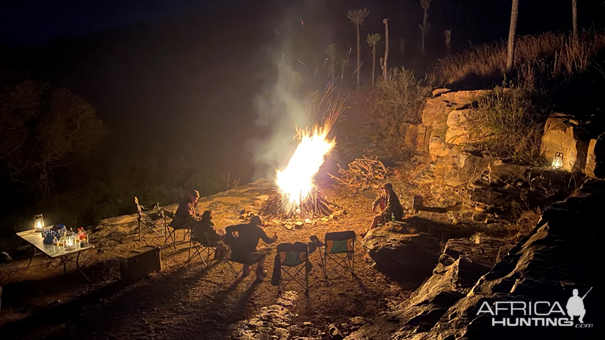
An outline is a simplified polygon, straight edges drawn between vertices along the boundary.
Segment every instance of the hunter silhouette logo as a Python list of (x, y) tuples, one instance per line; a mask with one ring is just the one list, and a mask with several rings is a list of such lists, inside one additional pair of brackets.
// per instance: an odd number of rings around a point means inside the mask
[[(583, 322), (586, 314), (584, 300), (588, 294), (592, 289), (592, 287), (580, 298), (578, 289), (573, 289), (571, 298), (569, 297), (566, 306), (566, 310), (563, 309), (562, 304), (557, 301), (496, 301), (491, 304), (486, 301), (483, 301), (477, 313), (478, 316), (488, 314), (492, 317), (491, 322), (492, 326), (519, 327), (528, 326), (553, 327), (593, 328), (593, 324)], [(574, 323), (574, 317), (578, 317), (578, 323)]]
[(579, 322), (584, 324), (583, 319), (586, 312), (583, 301), (586, 296), (592, 290), (592, 286), (584, 296), (580, 298), (578, 295), (579, 294), (578, 289), (574, 289), (572, 297), (570, 297), (567, 303), (566, 308), (571, 321), (573, 321), (575, 316), (579, 316)]

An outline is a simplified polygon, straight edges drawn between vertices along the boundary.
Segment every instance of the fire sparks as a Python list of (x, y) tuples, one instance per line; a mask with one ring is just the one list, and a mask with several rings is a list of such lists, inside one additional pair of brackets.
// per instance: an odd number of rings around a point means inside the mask
[(284, 204), (290, 212), (300, 206), (301, 200), (305, 200), (313, 188), (313, 178), (321, 166), (324, 162), (324, 158), (336, 144), (334, 139), (328, 141), (327, 136), (330, 129), (330, 124), (326, 124), (323, 128), (316, 127), (312, 135), (309, 131), (301, 131), (301, 140), (289, 162), (285, 170), (281, 171), (277, 170), (277, 183), (281, 192), (284, 196)]

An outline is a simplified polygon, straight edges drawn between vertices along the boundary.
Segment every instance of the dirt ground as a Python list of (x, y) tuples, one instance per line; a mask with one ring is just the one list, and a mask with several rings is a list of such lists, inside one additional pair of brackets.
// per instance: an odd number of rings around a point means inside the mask
[[(90, 281), (86, 281), (70, 263), (66, 277), (61, 283), (62, 263), (41, 255), (34, 258), (30, 268), (25, 269), (34, 249), (28, 249), (2, 270), (5, 284), (0, 319), (2, 339), (94, 339), (227, 339), (232, 336), (235, 322), (247, 319), (277, 303), (277, 288), (270, 284), (274, 251), (267, 257), (268, 278), (256, 283), (254, 274), (239, 280), (225, 262), (213, 262), (206, 268), (198, 258), (188, 263), (189, 242), (179, 241), (176, 251), (160, 237), (147, 236), (138, 242), (137, 222), (124, 225), (105, 226), (92, 234), (91, 241), (98, 248), (83, 253), (80, 261)], [(287, 289), (298, 292), (297, 297), (287, 307), (290, 317), (282, 327), (288, 330), (288, 338), (328, 339), (332, 325), (346, 330), (356, 320), (377, 324), (375, 339), (385, 339), (397, 328), (397, 324), (383, 323), (378, 325), (380, 315), (408, 298), (418, 284), (404, 281), (396, 282), (373, 268), (373, 263), (361, 245), (359, 236), (355, 248), (355, 276), (338, 270), (326, 283), (319, 265), (320, 257), (318, 251), (310, 255), (314, 267), (309, 277), (310, 295), (306, 299), (303, 288), (291, 284)], [(268, 235), (278, 234), (278, 243), (299, 241), (308, 242), (310, 235), (317, 235), (321, 240), (328, 231), (354, 230), (359, 235), (366, 230), (373, 215), (370, 208), (377, 191), (369, 190), (357, 194), (332, 186), (328, 180), (320, 186), (322, 193), (343, 207), (346, 212), (335, 219), (318, 219), (298, 229), (289, 229), (277, 223), (270, 223), (265, 227)], [(145, 245), (161, 245), (162, 271), (132, 285), (121, 284), (117, 256)], [(235, 206), (247, 200), (226, 204), (240, 195), (259, 196), (273, 193), (275, 188), (265, 184), (261, 186), (242, 187), (235, 191), (229, 191), (201, 200), (199, 209), (213, 208), (217, 225), (223, 227), (233, 222)], [(427, 187), (394, 174), (395, 184), (405, 207), (413, 195), (425, 193), (427, 206), (438, 206), (437, 200), (426, 192)], [(419, 211), (418, 216), (441, 223), (447, 223), (446, 208)], [(479, 224), (457, 226), (469, 232), (479, 231), (486, 226)], [(451, 191), (448, 202), (463, 199)]]

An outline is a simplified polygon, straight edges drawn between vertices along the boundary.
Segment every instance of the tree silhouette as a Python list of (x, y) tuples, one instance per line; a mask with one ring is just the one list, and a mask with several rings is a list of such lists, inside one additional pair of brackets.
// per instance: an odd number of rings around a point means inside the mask
[(444, 37), (446, 48), (447, 54), (450, 54), (451, 52), (451, 29), (448, 29), (444, 31)]
[(347, 16), (353, 23), (356, 27), (357, 39), (357, 67), (356, 71), (357, 75), (357, 86), (361, 85), (360, 84), (360, 69), (361, 65), (360, 60), (360, 32), (359, 27), (364, 24), (364, 20), (370, 13), (368, 9), (364, 8), (365, 9), (349, 10)]
[(509, 30), (508, 45), (508, 51), (506, 67), (506, 74), (510, 74), (512, 72), (514, 59), (515, 45), (515, 39), (517, 22), (518, 14), (518, 0), (512, 0), (511, 17)]
[(376, 46), (381, 39), (381, 38), (380, 34), (376, 33), (372, 33), (374, 34), (368, 34), (367, 37), (367, 42), (370, 47), (371, 47), (372, 51), (372, 85), (374, 85), (375, 81), (375, 74), (376, 54)]
[(578, 36), (577, 17), (577, 0), (572, 0), (572, 11), (573, 31), (573, 46), (577, 48), (578, 40)]
[(387, 80), (387, 64), (389, 49), (389, 37), (388, 22), (388, 18), (384, 18), (386, 19), (383, 19), (383, 23), (385, 26), (385, 52), (383, 64), (383, 76), (384, 80)]
[(91, 150), (93, 146), (106, 132), (102, 122), (96, 114), (94, 108), (85, 100), (66, 89), (54, 88), (44, 81), (25, 81), (19, 84), (0, 90), (0, 136), (0, 175), (5, 177), (17, 186), (30, 190), (35, 189), (42, 195), (49, 193), (53, 186), (53, 171), (60, 167), (70, 165), (78, 155), (82, 155)]
[(421, 5), (424, 11), (423, 18), (423, 23), (419, 25), (419, 27), (421, 31), (422, 38), (421, 43), (421, 50), (424, 55), (425, 51), (425, 37), (428, 33), (429, 32), (430, 24), (428, 21), (428, 11), (430, 7), (431, 0), (420, 0)]

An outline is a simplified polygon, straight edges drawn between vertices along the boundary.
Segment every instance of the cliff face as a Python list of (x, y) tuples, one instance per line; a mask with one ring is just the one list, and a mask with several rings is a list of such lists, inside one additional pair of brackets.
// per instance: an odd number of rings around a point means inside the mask
[[(477, 246), (458, 247), (463, 252), (446, 249), (433, 275), (415, 293), (413, 297), (390, 316), (400, 321), (402, 326), (390, 339), (527, 339), (531, 338), (556, 339), (591, 339), (604, 334), (603, 286), (598, 263), (601, 254), (600, 247), (605, 231), (602, 227), (602, 209), (605, 205), (605, 181), (586, 181), (578, 192), (564, 201), (552, 204), (544, 213), (541, 220), (532, 232), (517, 244), (490, 270), (469, 289), (468, 279), (472, 279), (482, 269), (481, 264), (489, 264), (491, 250), (498, 249), (501, 245), (489, 239), (477, 240)], [(573, 289), (577, 289), (585, 308), (584, 323), (580, 323), (577, 315), (570, 323), (567, 301), (574, 294)], [(542, 322), (540, 317), (568, 326), (539, 326)], [(519, 322), (531, 322), (532, 326), (503, 326), (502, 323), (515, 324)], [(537, 310), (530, 312), (529, 307), (539, 301)], [(517, 309), (511, 312), (508, 302), (513, 302)]]

